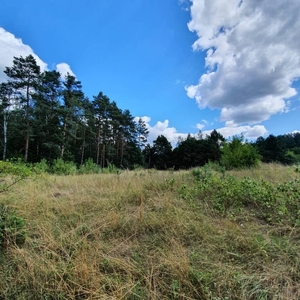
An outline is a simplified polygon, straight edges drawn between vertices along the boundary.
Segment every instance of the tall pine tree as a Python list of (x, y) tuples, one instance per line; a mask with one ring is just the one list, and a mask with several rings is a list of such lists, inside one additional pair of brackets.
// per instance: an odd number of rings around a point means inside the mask
[(33, 102), (33, 96), (36, 92), (39, 84), (40, 68), (37, 64), (36, 59), (31, 55), (26, 56), (24, 59), (21, 55), (19, 58), (15, 57), (14, 58), (12, 67), (6, 67), (4, 72), (9, 78), (9, 82), (14, 90), (15, 95), (20, 101), (21, 106), (23, 110), (25, 118), (25, 131), (24, 133), (25, 141), (24, 160), (27, 161), (28, 157), (29, 144), (32, 130), (31, 126), (31, 122)]

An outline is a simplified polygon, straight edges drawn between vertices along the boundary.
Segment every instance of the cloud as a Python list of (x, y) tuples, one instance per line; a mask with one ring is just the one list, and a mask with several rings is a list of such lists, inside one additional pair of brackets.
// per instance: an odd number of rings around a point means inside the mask
[(196, 126), (197, 129), (202, 130), (204, 127), (205, 129), (205, 127), (208, 123), (208, 121), (204, 119), (201, 121), (203, 123), (197, 123)]
[(178, 0), (178, 4), (182, 7), (182, 10), (187, 11), (189, 11), (189, 1), (191, 0)]
[(175, 84), (177, 85), (182, 84), (180, 85), (185, 85), (185, 82), (179, 79), (176, 79)]
[(38, 65), (41, 67), (41, 71), (47, 70), (47, 64), (44, 62), (36, 55), (31, 47), (23, 43), (21, 39), (17, 38), (11, 33), (5, 30), (4, 28), (0, 27), (0, 58), (1, 56), (0, 65), (0, 83), (7, 80), (6, 74), (2, 72), (6, 69), (4, 68), (12, 66), (13, 61), (14, 57), (18, 57), (22, 56), (25, 57), (32, 54), (36, 60)]
[[(179, 137), (187, 137), (188, 133), (179, 133), (175, 127), (169, 127), (169, 120), (164, 120), (163, 122), (159, 121), (153, 126), (150, 125), (151, 118), (147, 116), (143, 116), (145, 117), (141, 117), (142, 119), (146, 124), (148, 131), (149, 129), (148, 143), (152, 144), (153, 141), (160, 135), (164, 135), (173, 146), (174, 147), (176, 146)], [(135, 121), (137, 122), (139, 118), (140, 117), (135, 117)]]
[(288, 111), (289, 107), (288, 99), (298, 94), (292, 83), (300, 78), (300, 41), (299, 37), (300, 25), (300, 2), (296, 0), (283, 1), (277, 0), (273, 1), (271, 6), (269, 0), (217, 0), (213, 1), (191, 0), (191, 20), (188, 24), (189, 30), (197, 33), (198, 38), (193, 45), (193, 49), (206, 51), (205, 64), (208, 72), (200, 77), (198, 84), (185, 87), (189, 98), (195, 98), (200, 108), (221, 109), (220, 121), (236, 124), (255, 124), (268, 119), (275, 114)]
[[(23, 43), (22, 39), (16, 37), (11, 33), (5, 30), (4, 28), (0, 27), (0, 59), (1, 57), (0, 64), (0, 82), (6, 81), (7, 78), (4, 72), (5, 68), (12, 66), (14, 57), (18, 57), (22, 56), (25, 57), (29, 55), (33, 55), (41, 69), (41, 72), (48, 70), (47, 63), (44, 62), (36, 55), (31, 47)], [(61, 73), (63, 77), (68, 73), (75, 76), (69, 65), (63, 62), (56, 65), (56, 70)]]
[[(169, 127), (169, 120), (162, 121), (164, 122), (159, 121), (153, 126), (150, 125), (151, 117), (147, 116), (142, 117), (142, 119), (146, 124), (148, 131), (149, 129), (148, 143), (152, 144), (155, 139), (160, 135), (164, 135), (172, 145), (174, 147), (176, 147), (179, 138), (186, 138), (188, 135), (188, 133), (179, 133), (175, 127)], [(232, 126), (227, 126), (215, 129), (220, 133), (226, 138), (233, 137), (231, 136), (243, 134), (246, 139), (254, 140), (261, 136), (266, 135), (268, 131), (266, 129), (263, 125), (247, 126), (240, 126), (230, 125)], [(202, 124), (197, 124), (196, 127), (200, 130), (202, 129), (197, 125), (201, 125), (205, 126), (208, 122), (206, 120), (202, 120)], [(204, 137), (212, 132), (212, 130), (206, 130), (202, 132)], [(190, 136), (197, 136), (197, 133), (193, 134), (191, 132)], [(139, 120), (139, 117), (134, 117), (136, 122)]]
[(205, 126), (205, 124), (197, 123), (196, 126), (197, 129), (202, 130)]
[(56, 65), (56, 70), (60, 73), (62, 78), (66, 78), (65, 77), (68, 73), (73, 76), (76, 77), (76, 76), (71, 69), (70, 65), (66, 63), (63, 62)]
[[(261, 136), (262, 136), (266, 135), (268, 131), (266, 129), (263, 125), (257, 125), (253, 126), (227, 126), (215, 129), (220, 133), (226, 138), (233, 137), (231, 136), (243, 134), (243, 136), (247, 139), (255, 140), (256, 139)], [(204, 136), (205, 135), (209, 135), (210, 134), (212, 130), (203, 131)]]

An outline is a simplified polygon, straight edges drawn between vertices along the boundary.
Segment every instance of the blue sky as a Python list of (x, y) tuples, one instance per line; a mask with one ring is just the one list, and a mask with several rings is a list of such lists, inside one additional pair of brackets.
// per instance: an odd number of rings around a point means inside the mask
[[(63, 73), (72, 72), (82, 83), (84, 92), (90, 99), (101, 91), (117, 103), (120, 108), (130, 110), (133, 116), (145, 118), (150, 131), (150, 141), (162, 133), (175, 145), (178, 137), (201, 130), (206, 133), (216, 128), (226, 137), (242, 133), (250, 140), (268, 134), (283, 134), (300, 130), (299, 116), (300, 38), (300, 4), (298, 0), (290, 0), (284, 4), (278, 0), (270, 7), (267, 0), (217, 0), (213, 1), (197, 0), (133, 0), (121, 2), (99, 0), (95, 1), (63, 1), (51, 0), (44, 2), (34, 0), (20, 1), (0, 1), (0, 72), (12, 62), (13, 56), (34, 54), (43, 69), (57, 69)], [(5, 80), (4, 74), (0, 74), (0, 81)]]

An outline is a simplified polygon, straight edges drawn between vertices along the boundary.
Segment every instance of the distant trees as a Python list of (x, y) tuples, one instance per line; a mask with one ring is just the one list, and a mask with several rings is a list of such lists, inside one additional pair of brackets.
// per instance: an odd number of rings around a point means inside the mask
[(46, 157), (50, 160), (57, 158), (60, 155), (59, 146), (61, 142), (62, 109), (61, 104), (62, 90), (62, 86), (59, 73), (55, 71), (46, 71), (40, 75), (40, 80), (37, 92), (33, 96), (35, 103), (33, 107), (33, 116), (32, 120), (33, 128), (33, 146), (31, 149), (31, 158), (38, 161), (42, 158)]
[(300, 132), (295, 132), (297, 133), (292, 133), (283, 135), (275, 136), (271, 134), (267, 138), (259, 137), (254, 144), (258, 150), (259, 153), (262, 157), (262, 161), (267, 163), (272, 162), (277, 162), (285, 164), (289, 164), (300, 163)]
[(163, 170), (171, 168), (180, 169), (187, 169), (204, 165), (210, 161), (222, 164), (227, 168), (234, 168), (247, 167), (256, 165), (260, 158), (265, 162), (280, 162), (285, 164), (300, 163), (300, 133), (296, 133), (278, 136), (260, 137), (253, 143), (246, 142), (239, 136), (227, 141), (216, 129), (204, 137), (201, 132), (196, 136), (189, 135), (185, 138), (180, 138), (174, 150), (171, 144), (165, 136), (160, 135), (154, 140), (152, 145), (147, 144), (149, 132), (146, 124), (141, 117), (137, 121), (128, 109), (123, 110), (118, 107), (116, 101), (111, 101), (109, 97), (100, 92), (90, 100), (84, 94), (81, 83), (75, 76), (67, 74), (63, 79), (58, 71), (47, 71), (41, 72), (33, 56), (24, 57), (15, 57), (11, 67), (6, 67), (4, 71), (8, 78), (7, 82), (0, 83), (0, 150), (2, 154), (2, 159), (23, 157), (24, 161), (37, 162), (45, 158), (49, 163), (59, 159), (82, 165), (88, 160), (103, 168), (112, 164), (121, 168), (132, 168), (136, 165)]
[(202, 166), (210, 161), (215, 162), (219, 162), (221, 157), (221, 146), (225, 139), (222, 135), (215, 130), (213, 130), (210, 135), (207, 135), (204, 139), (201, 133), (195, 137), (188, 135), (186, 139), (182, 139), (179, 141), (177, 146), (174, 150), (173, 156), (173, 160), (174, 164), (177, 169), (186, 169), (198, 166)]
[(165, 136), (161, 135), (159, 135), (155, 141), (154, 139), (153, 146), (153, 155), (152, 162), (155, 167), (160, 170), (165, 170), (171, 167), (172, 165), (172, 146)]
[(260, 160), (260, 156), (258, 152), (254, 146), (247, 142), (244, 142), (243, 135), (239, 136), (234, 136), (231, 141), (224, 143), (222, 150), (221, 164), (227, 169), (232, 169), (237, 168), (237, 169), (249, 167), (253, 167), (257, 166)]
[(147, 141), (148, 132), (143, 121), (136, 123), (129, 110), (121, 110), (116, 103), (101, 92), (91, 101), (84, 96), (81, 83), (76, 77), (68, 74), (63, 79), (58, 71), (49, 71), (41, 72), (33, 56), (15, 57), (12, 67), (6, 67), (5, 72), (8, 77), (8, 81), (0, 85), (0, 102), (1, 146), (3, 159), (10, 157), (18, 157), (22, 154), (25, 161), (35, 162), (45, 158), (49, 161), (60, 158), (82, 164), (89, 158), (93, 158), (96, 163), (102, 167), (112, 164), (125, 168), (130, 168), (137, 164), (143, 165), (143, 159), (141, 150)]

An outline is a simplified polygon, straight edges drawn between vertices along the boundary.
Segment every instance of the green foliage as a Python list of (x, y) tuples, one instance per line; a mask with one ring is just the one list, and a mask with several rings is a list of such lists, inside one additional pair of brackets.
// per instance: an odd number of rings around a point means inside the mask
[(50, 168), (48, 164), (46, 159), (43, 159), (39, 162), (34, 164), (34, 170), (39, 173), (46, 173), (50, 171)]
[(215, 130), (213, 130), (210, 135), (207, 135), (204, 139), (200, 132), (197, 137), (194, 137), (189, 134), (185, 140), (180, 138), (177, 146), (173, 152), (173, 163), (176, 169), (187, 169), (200, 166), (199, 167), (203, 166), (210, 161), (218, 163), (221, 157), (221, 146), (225, 139), (222, 135)]
[(14, 244), (18, 246), (24, 244), (25, 240), (25, 230), (24, 232), (25, 221), (22, 217), (18, 216), (15, 211), (6, 206), (1, 203), (0, 204), (0, 249), (2, 249), (6, 247), (10, 244)]
[(274, 185), (262, 179), (255, 179), (245, 178), (240, 180), (233, 176), (227, 175), (221, 176), (216, 173), (212, 173), (207, 165), (203, 168), (192, 169), (191, 173), (195, 179), (195, 185), (189, 188), (185, 185), (180, 188), (179, 193), (182, 198), (197, 199), (209, 203), (217, 211), (224, 215), (229, 214), (233, 216), (237, 214), (239, 210), (244, 209), (251, 211), (253, 215), (270, 223), (280, 223), (292, 225), (296, 225), (300, 224), (300, 180), (298, 179), (281, 184)]
[(63, 159), (59, 158), (57, 159), (55, 159), (52, 166), (52, 171), (54, 174), (61, 175), (73, 175), (77, 173), (77, 168), (74, 162), (72, 162), (64, 161)]
[(295, 164), (300, 162), (300, 132), (288, 134), (283, 135), (275, 136), (271, 134), (266, 138), (260, 137), (256, 140), (255, 145), (258, 149), (259, 153), (262, 157), (262, 162), (278, 162), (289, 165)]
[(243, 136), (234, 136), (231, 142), (224, 143), (222, 150), (221, 165), (228, 169), (228, 170), (233, 169), (239, 169), (253, 167), (257, 166), (260, 160), (260, 156), (254, 147), (248, 143), (243, 141)]
[(157, 137), (157, 138), (153, 143), (153, 150), (154, 148), (153, 155), (153, 164), (157, 169), (162, 170), (167, 170), (170, 166), (171, 168), (172, 150), (172, 146), (165, 136), (161, 135)]
[(224, 176), (225, 176), (226, 170), (226, 168), (218, 163), (209, 161), (205, 166), (208, 168), (209, 168), (214, 171), (220, 173)]
[(101, 170), (97, 164), (96, 165), (90, 157), (81, 167), (80, 165), (79, 172), (81, 174), (96, 174), (101, 172)]
[(208, 181), (211, 177), (212, 176), (211, 167), (210, 169), (209, 165), (206, 165), (201, 168), (196, 168), (191, 171), (196, 181), (201, 182), (203, 183)]
[[(25, 232), (24, 230), (25, 222), (23, 218), (17, 215), (16, 211), (7, 206), (0, 202), (0, 249), (6, 248), (11, 244), (21, 246), (25, 241)], [(20, 159), (15, 160), (0, 162), (0, 173), (1, 179), (0, 192), (8, 191), (6, 190), (18, 182), (27, 178), (32, 174), (32, 169), (30, 165), (26, 164)]]
[(9, 82), (13, 88), (16, 99), (19, 103), (20, 107), (23, 111), (25, 117), (24, 130), (23, 129), (24, 135), (25, 146), (24, 148), (25, 152), (24, 156), (24, 160), (27, 161), (28, 159), (29, 143), (31, 135), (32, 124), (31, 120), (32, 116), (32, 111), (30, 108), (33, 102), (33, 96), (38, 89), (38, 85), (40, 74), (40, 68), (37, 63), (34, 57), (31, 54), (24, 58), (21, 55), (19, 58), (15, 57), (14, 58), (12, 67), (6, 67), (4, 72), (9, 78)]
[(282, 162), (287, 165), (291, 165), (296, 164), (300, 162), (300, 155), (295, 153), (294, 151), (290, 150), (286, 151), (286, 152), (283, 157), (283, 161)]
[[(109, 162), (122, 169), (133, 169), (135, 164), (165, 170), (173, 167), (177, 169), (188, 169), (202, 166), (210, 161), (219, 163), (222, 155), (222, 165), (228, 169), (233, 168), (242, 168), (257, 165), (260, 158), (251, 144), (242, 142), (238, 136), (231, 141), (224, 144), (224, 137), (215, 130), (204, 137), (200, 131), (198, 135), (188, 135), (186, 139), (179, 139), (177, 147), (173, 150), (168, 140), (163, 136), (158, 136), (152, 146), (146, 144), (149, 132), (143, 119), (135, 120), (128, 109), (121, 110), (115, 102), (101, 92), (92, 100), (85, 97), (81, 83), (77, 78), (69, 74), (62, 80), (59, 71), (41, 71), (32, 54), (26, 57), (15, 57), (11, 64), (5, 70), (8, 80), (0, 84), (0, 119), (2, 125), (1, 134), (3, 138), (0, 148), (3, 160), (14, 157), (24, 157), (24, 161), (35, 163), (45, 159), (51, 162), (55, 159), (61, 158), (65, 161), (71, 161), (80, 166), (86, 159), (91, 158), (102, 168), (107, 168)], [(254, 145), (261, 157), (263, 162), (278, 162), (291, 165), (300, 162), (300, 132), (290, 134), (258, 138)], [(45, 163), (35, 165), (38, 172), (48, 171)], [(89, 168), (94, 166), (86, 166), (79, 172), (92, 172)], [(61, 174), (70, 173), (64, 168), (58, 168)]]
[(13, 185), (22, 180), (27, 178), (32, 175), (32, 169), (29, 165), (24, 163), (21, 159), (16, 159), (18, 160), (4, 161), (0, 161), (0, 177), (2, 178), (0, 184), (0, 192), (2, 192), (6, 190)]
[(107, 174), (119, 174), (117, 175), (121, 174), (121, 172), (119, 168), (118, 168), (113, 164), (109, 164), (107, 168), (103, 168), (102, 171), (102, 173)]

